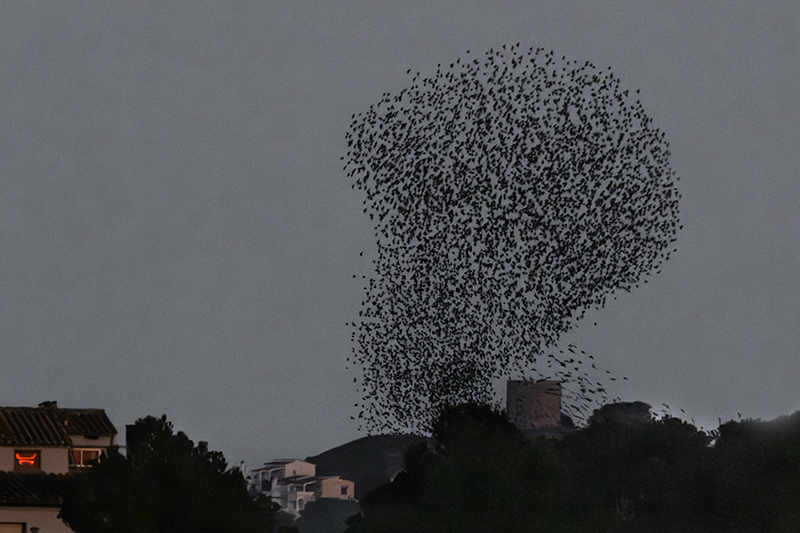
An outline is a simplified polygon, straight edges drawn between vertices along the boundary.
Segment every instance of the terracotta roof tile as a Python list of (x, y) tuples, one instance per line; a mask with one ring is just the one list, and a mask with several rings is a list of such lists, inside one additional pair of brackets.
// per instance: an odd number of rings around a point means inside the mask
[(11, 472), (0, 472), (0, 505), (14, 506), (19, 505), (27, 505), (58, 506), (62, 503), (67, 476), (63, 475), (38, 473), (34, 474), (18, 474)]
[(111, 436), (116, 435), (116, 430), (102, 409), (65, 409), (54, 407), (0, 407), (0, 445), (70, 446), (71, 442), (70, 435)]
[(111, 436), (117, 435), (116, 429), (102, 409), (57, 409), (60, 417), (64, 422), (65, 431), (70, 435)]

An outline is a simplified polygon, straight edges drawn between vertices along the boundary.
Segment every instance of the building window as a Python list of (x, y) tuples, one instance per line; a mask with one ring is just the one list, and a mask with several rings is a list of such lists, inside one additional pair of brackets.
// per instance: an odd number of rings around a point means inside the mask
[(348, 493), (348, 491), (347, 486), (342, 486), (341, 489), (341, 495), (347, 495)]
[(70, 456), (70, 466), (77, 467), (88, 467), (93, 466), (99, 463), (101, 453), (101, 449), (72, 449)]
[(14, 472), (38, 472), (41, 470), (40, 463), (41, 450), (14, 450)]

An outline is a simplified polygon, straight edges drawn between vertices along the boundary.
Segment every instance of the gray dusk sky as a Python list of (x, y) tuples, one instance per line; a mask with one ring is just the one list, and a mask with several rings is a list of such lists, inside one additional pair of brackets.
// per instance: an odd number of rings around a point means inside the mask
[(610, 303), (566, 339), (595, 356), (599, 366), (630, 379), (607, 384), (613, 396), (681, 409), (707, 429), (736, 416), (770, 418), (800, 409), (800, 48), (800, 3), (793, 1), (562, 1), (141, 1), (0, 2), (0, 405), (26, 405), (56, 399), (62, 407), (103, 407), (120, 430), (140, 416), (165, 414), (186, 434), (254, 467), (274, 457), (312, 455), (361, 436), (350, 417), (359, 398), (345, 360), (351, 348), (348, 322), (356, 319), (363, 292), (351, 275), (367, 271), (374, 244), (370, 225), (339, 161), (351, 115), (411, 83), (406, 69), (433, 74), (438, 64), (505, 44), (539, 47), (613, 71), (630, 90), (641, 89), (641, 100), (657, 126), (666, 133), (683, 196), (678, 250), (647, 285)]

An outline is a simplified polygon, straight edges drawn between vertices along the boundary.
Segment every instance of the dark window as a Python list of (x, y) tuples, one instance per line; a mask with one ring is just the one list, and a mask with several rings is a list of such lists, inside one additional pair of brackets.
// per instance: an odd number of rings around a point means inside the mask
[(14, 450), (14, 472), (39, 472), (41, 469), (40, 462), (41, 450)]
[(101, 453), (101, 449), (71, 449), (70, 466), (79, 467), (88, 467), (93, 466), (99, 463)]
[(341, 495), (346, 495), (348, 494), (348, 490), (347, 486), (342, 486), (341, 489)]

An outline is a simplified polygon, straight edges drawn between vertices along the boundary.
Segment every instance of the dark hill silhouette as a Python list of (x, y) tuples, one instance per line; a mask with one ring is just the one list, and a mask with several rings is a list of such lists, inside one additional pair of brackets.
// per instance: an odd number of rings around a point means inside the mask
[(389, 434), (364, 437), (331, 449), (320, 454), (304, 459), (317, 466), (316, 471), (318, 476), (339, 476), (355, 483), (355, 498), (360, 499), (379, 486), (389, 482), (397, 472), (405, 469), (405, 453), (411, 445), (421, 442), (429, 442), (427, 438), (421, 436), (408, 434)]

